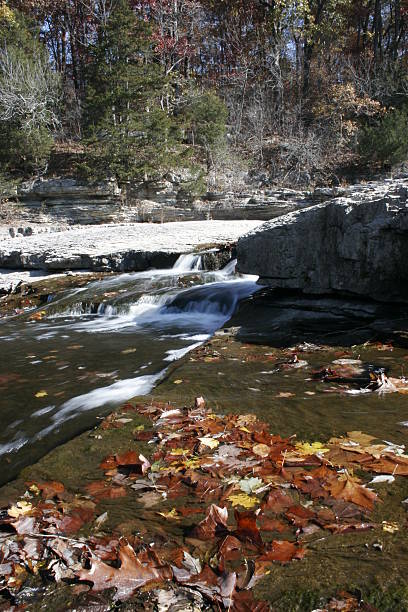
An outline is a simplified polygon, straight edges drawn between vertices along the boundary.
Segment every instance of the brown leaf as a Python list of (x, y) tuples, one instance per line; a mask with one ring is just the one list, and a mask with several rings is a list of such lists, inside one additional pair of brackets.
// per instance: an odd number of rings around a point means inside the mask
[(355, 478), (346, 473), (342, 475), (334, 482), (330, 484), (328, 488), (331, 496), (337, 499), (340, 499), (354, 503), (369, 510), (373, 510), (374, 503), (377, 499), (377, 494), (374, 492), (360, 485), (358, 479)]
[(197, 538), (202, 539), (212, 538), (218, 535), (221, 535), (228, 531), (227, 523), (228, 519), (228, 509), (219, 507), (212, 503), (209, 509), (208, 509), (206, 518), (197, 525), (194, 529), (192, 535)]
[(268, 562), (277, 561), (281, 563), (287, 563), (295, 559), (302, 559), (306, 553), (305, 549), (296, 545), (295, 543), (287, 541), (280, 541), (273, 541), (270, 549), (257, 559), (256, 564), (264, 562)]
[(254, 512), (250, 511), (246, 511), (240, 512), (236, 509), (234, 513), (237, 524), (237, 527), (235, 533), (236, 537), (243, 541), (249, 541), (259, 547), (263, 547), (263, 542), (260, 533), (259, 529), (256, 524), (257, 516)]
[(125, 601), (131, 597), (140, 587), (152, 582), (160, 582), (172, 578), (172, 572), (167, 566), (159, 567), (155, 567), (152, 563), (142, 564), (131, 545), (127, 544), (121, 546), (119, 550), (119, 557), (121, 564), (119, 569), (114, 568), (106, 564), (96, 557), (92, 557), (90, 570), (82, 570), (77, 574), (78, 580), (93, 582), (93, 591), (102, 591), (112, 587), (116, 587), (116, 593), (113, 600), (121, 600)]

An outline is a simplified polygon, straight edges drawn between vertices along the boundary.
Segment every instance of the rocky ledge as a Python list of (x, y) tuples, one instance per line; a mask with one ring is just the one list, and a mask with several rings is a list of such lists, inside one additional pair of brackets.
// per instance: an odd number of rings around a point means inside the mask
[(91, 226), (62, 231), (3, 239), (0, 250), (0, 268), (14, 269), (55, 271), (60, 270), (129, 271), (140, 271), (150, 268), (171, 267), (180, 254), (210, 247), (220, 247), (235, 243), (240, 236), (259, 225), (260, 221), (203, 221), (156, 224), (139, 224)]
[(240, 239), (237, 247), (239, 272), (260, 275), (260, 282), (273, 288), (296, 289), (308, 294), (349, 293), (385, 301), (397, 301), (408, 302), (408, 180), (404, 178), (357, 186), (345, 197), (339, 197), (303, 210), (291, 213), (265, 223)]

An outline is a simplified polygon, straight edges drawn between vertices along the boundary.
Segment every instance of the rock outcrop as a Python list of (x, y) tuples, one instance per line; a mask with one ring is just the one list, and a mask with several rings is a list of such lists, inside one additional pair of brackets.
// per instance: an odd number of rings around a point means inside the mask
[[(205, 221), (155, 224), (101, 225), (26, 236), (20, 234), (14, 238), (3, 238), (0, 248), (0, 268), (10, 269), (56, 271), (69, 270), (120, 271), (142, 271), (151, 268), (167, 268), (172, 266), (180, 254), (189, 253), (196, 250), (210, 250), (205, 267), (211, 267), (212, 256), (210, 247), (219, 248), (236, 242), (239, 237), (260, 223), (256, 221)], [(231, 253), (220, 263), (226, 263)]]
[(389, 179), (382, 182), (356, 186), (349, 192), (348, 197), (336, 198), (303, 210), (285, 215), (264, 224), (240, 239), (237, 247), (239, 272), (260, 275), (260, 282), (275, 288), (296, 289), (308, 294), (349, 293), (385, 301), (408, 301), (408, 179), (393, 180)]
[(83, 225), (91, 225), (106, 223), (164, 222), (202, 220), (213, 219), (217, 220), (242, 219), (267, 220), (292, 211), (304, 208), (313, 204), (313, 195), (306, 192), (278, 188), (252, 189), (237, 191), (210, 191), (200, 196), (193, 197), (188, 191), (191, 186), (191, 177), (172, 174), (162, 180), (128, 185), (121, 190), (113, 179), (93, 184), (70, 178), (38, 179), (24, 183), (19, 187), (14, 195), (10, 195), (4, 205), (0, 204), (0, 221), (9, 222), (16, 233), (18, 226), (14, 224), (30, 225), (34, 230), (40, 230), (40, 224)]

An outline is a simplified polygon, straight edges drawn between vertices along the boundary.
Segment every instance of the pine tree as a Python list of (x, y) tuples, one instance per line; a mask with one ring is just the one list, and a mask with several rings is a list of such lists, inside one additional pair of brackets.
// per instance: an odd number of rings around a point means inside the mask
[(170, 113), (165, 109), (164, 100), (169, 87), (160, 64), (155, 61), (149, 27), (144, 21), (136, 17), (126, 0), (118, 0), (105, 28), (99, 30), (97, 39), (91, 51), (91, 61), (88, 71), (87, 94), (84, 113), (85, 131), (95, 155), (96, 166), (100, 174), (111, 173), (121, 180), (150, 177), (171, 164), (177, 151), (176, 143), (178, 132)]

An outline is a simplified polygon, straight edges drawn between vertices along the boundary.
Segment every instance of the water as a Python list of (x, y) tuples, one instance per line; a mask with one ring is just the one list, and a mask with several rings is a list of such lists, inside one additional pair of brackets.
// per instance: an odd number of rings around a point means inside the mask
[(72, 290), (46, 306), (41, 320), (33, 321), (26, 315), (3, 321), (0, 327), (1, 355), (0, 380), (2, 427), (0, 434), (0, 449), (1, 483), (9, 480), (24, 466), (34, 461), (57, 445), (93, 425), (97, 416), (108, 412), (112, 407), (134, 396), (148, 393), (165, 373), (169, 365), (208, 339), (235, 311), (238, 301), (253, 294), (258, 288), (255, 277), (240, 277), (235, 275), (235, 262), (231, 262), (224, 270), (210, 273), (202, 270), (201, 256), (182, 254), (172, 270), (154, 270), (149, 272), (126, 274), (91, 283), (84, 288)]

